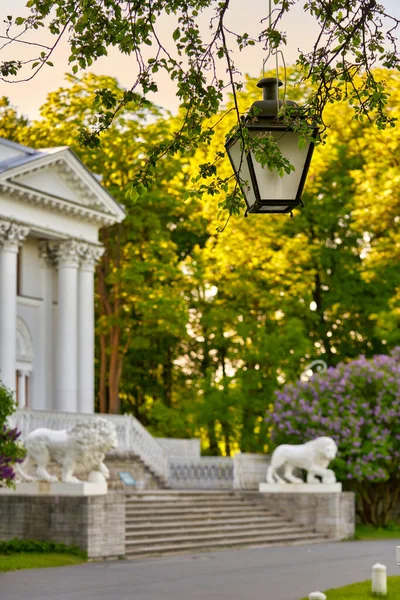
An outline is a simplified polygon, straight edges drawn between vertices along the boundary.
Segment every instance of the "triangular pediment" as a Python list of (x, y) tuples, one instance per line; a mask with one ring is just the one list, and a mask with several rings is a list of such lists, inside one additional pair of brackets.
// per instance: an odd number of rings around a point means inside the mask
[(80, 189), (76, 186), (69, 185), (67, 180), (59, 173), (58, 173), (51, 167), (36, 171), (32, 173), (25, 174), (18, 177), (10, 178), (10, 180), (33, 189), (74, 202), (79, 203), (83, 202), (86, 205), (91, 204), (87, 201), (90, 200), (84, 194), (84, 190)]
[(16, 151), (13, 158), (0, 163), (0, 181), (8, 184), (22, 193), (29, 195), (43, 196), (44, 200), (48, 198), (57, 200), (57, 211), (64, 204), (67, 211), (69, 207), (75, 210), (79, 208), (86, 210), (89, 218), (92, 212), (99, 216), (103, 215), (109, 222), (120, 222), (125, 216), (124, 211), (115, 200), (102, 186), (96, 177), (86, 169), (82, 163), (68, 147), (57, 148), (32, 151), (19, 156)]
[(30, 189), (77, 204), (110, 214), (110, 208), (103, 203), (93, 191), (64, 160), (59, 160), (55, 164), (51, 164), (8, 178), (9, 181)]

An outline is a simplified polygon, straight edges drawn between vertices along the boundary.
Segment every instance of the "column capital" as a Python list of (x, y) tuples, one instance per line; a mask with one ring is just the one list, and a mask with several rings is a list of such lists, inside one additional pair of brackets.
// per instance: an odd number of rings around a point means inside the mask
[(65, 241), (55, 242), (49, 242), (47, 246), (48, 247), (48, 251), (58, 268), (63, 267), (73, 267), (78, 268), (80, 259), (79, 254), (79, 244), (76, 240), (70, 239)]
[(54, 253), (50, 247), (48, 240), (39, 240), (39, 256), (41, 260), (41, 264), (42, 268), (51, 268), (55, 265), (54, 257)]
[(30, 231), (29, 227), (10, 221), (0, 220), (0, 246), (10, 251), (14, 252), (18, 252), (18, 248), (24, 241)]
[(93, 272), (95, 267), (96, 262), (98, 262), (104, 253), (105, 249), (103, 246), (86, 243), (81, 243), (79, 247), (80, 263), (80, 269), (83, 271), (89, 271)]
[(21, 369), (17, 369), (17, 372), (18, 376), (25, 377), (29, 378), (31, 374), (31, 371), (29, 370)]

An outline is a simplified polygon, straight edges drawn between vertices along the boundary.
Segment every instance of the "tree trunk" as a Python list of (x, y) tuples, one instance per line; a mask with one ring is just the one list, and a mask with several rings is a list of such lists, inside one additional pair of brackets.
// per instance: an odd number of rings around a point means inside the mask
[(167, 348), (167, 354), (166, 363), (163, 368), (163, 377), (165, 394), (166, 406), (170, 408), (172, 407), (172, 370), (173, 366), (172, 361), (172, 352), (170, 347)]
[(107, 363), (106, 340), (105, 335), (101, 334), (99, 337), (100, 343), (100, 362), (99, 385), (99, 409), (100, 413), (107, 413), (107, 373)]
[(332, 359), (333, 355), (331, 349), (330, 341), (326, 333), (326, 325), (324, 319), (324, 312), (322, 304), (322, 288), (320, 275), (317, 270), (315, 277), (315, 286), (313, 292), (313, 298), (317, 306), (317, 313), (319, 317), (320, 325), (320, 334), (325, 348), (327, 359), (328, 365), (332, 365)]
[(208, 423), (208, 435), (210, 443), (209, 449), (210, 455), (214, 456), (218, 456), (220, 454), (215, 432), (215, 422), (214, 420)]
[(226, 452), (226, 456), (231, 456), (230, 436), (230, 429), (229, 424), (223, 422), (222, 427), (224, 434), (225, 448)]
[(356, 502), (357, 514), (364, 525), (371, 525), (376, 528), (381, 527), (386, 527), (389, 523), (392, 515), (392, 511), (398, 500), (400, 489), (399, 483), (396, 481), (381, 483), (360, 483), (355, 485), (355, 490), (357, 495)]
[(136, 419), (140, 420), (140, 409), (142, 402), (142, 392), (140, 388), (135, 388), (137, 389), (136, 398), (134, 406), (134, 415), (136, 418)]
[(120, 331), (119, 327), (113, 327), (110, 339), (110, 349), (109, 372), (108, 381), (109, 379), (109, 412), (112, 414), (120, 414), (121, 406), (120, 407), (119, 384), (122, 371), (122, 358), (120, 352)]

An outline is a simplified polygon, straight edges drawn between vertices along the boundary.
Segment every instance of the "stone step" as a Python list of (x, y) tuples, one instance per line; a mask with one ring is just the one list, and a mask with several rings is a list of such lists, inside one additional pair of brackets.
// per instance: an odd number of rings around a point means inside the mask
[(167, 509), (160, 507), (156, 509), (149, 507), (138, 508), (127, 505), (126, 510), (127, 516), (151, 516), (155, 514), (162, 516), (185, 515), (189, 514), (196, 515), (204, 515), (211, 514), (215, 515), (220, 514), (236, 516), (240, 516), (248, 514), (250, 511), (253, 516), (257, 515), (261, 516), (265, 515), (267, 511), (263, 510), (262, 507), (226, 507), (215, 508), (212, 505), (199, 507), (187, 508), (181, 508), (178, 503), (176, 507)]
[(194, 514), (190, 513), (183, 515), (177, 514), (166, 516), (164, 515), (160, 516), (155, 512), (149, 515), (126, 515), (126, 523), (134, 524), (147, 523), (152, 523), (157, 524), (162, 523), (169, 524), (177, 521), (183, 523), (190, 521), (201, 523), (210, 522), (216, 522), (237, 521), (246, 522), (246, 520), (250, 518), (254, 520), (260, 521), (264, 519), (276, 519), (281, 517), (267, 512), (267, 511), (261, 514), (256, 514), (245, 511), (236, 515), (229, 512), (212, 514), (213, 513), (203, 514)]
[[(128, 502), (172, 502), (176, 501), (183, 502), (191, 502), (195, 501), (200, 502), (240, 501), (252, 501), (254, 498), (254, 494), (245, 494), (241, 495), (234, 492), (209, 494), (209, 493), (200, 492), (180, 493), (170, 492), (170, 490), (146, 490), (141, 492), (131, 493), (128, 491), (125, 492), (126, 500)], [(162, 494), (158, 493), (162, 491)]]
[(169, 490), (149, 489), (137, 490), (134, 488), (126, 491), (127, 498), (131, 498), (132, 500), (145, 498), (146, 499), (162, 500), (165, 498), (179, 498), (183, 500), (185, 499), (198, 498), (208, 498), (213, 500), (218, 500), (218, 498), (236, 498), (237, 500), (241, 500), (246, 497), (250, 498), (254, 496), (255, 490), (247, 492), (240, 493), (234, 490), (175, 490), (167, 489)]
[(203, 489), (168, 489), (138, 490), (134, 489), (126, 494), (130, 497), (148, 496), (147, 495), (158, 497), (169, 496), (178, 496), (182, 497), (195, 496), (211, 497), (214, 498), (218, 496), (234, 496), (241, 497), (254, 494), (253, 491), (226, 489), (213, 490)]
[(167, 544), (163, 545), (151, 544), (145, 544), (141, 546), (133, 546), (127, 543), (126, 550), (126, 554), (127, 558), (136, 558), (148, 556), (156, 556), (170, 554), (184, 554), (189, 552), (210, 551), (245, 547), (271, 545), (285, 545), (289, 544), (318, 543), (327, 542), (326, 538), (316, 533), (302, 532), (302, 534), (277, 535), (275, 536), (271, 535), (261, 536), (257, 538), (251, 538), (231, 539), (227, 544), (227, 541), (208, 541), (204, 542), (196, 541), (190, 541), (179, 544)]
[(145, 528), (163, 529), (172, 528), (198, 527), (200, 528), (212, 524), (213, 527), (241, 526), (264, 525), (271, 524), (284, 525), (291, 522), (275, 516), (259, 517), (254, 518), (250, 516), (241, 518), (209, 519), (193, 519), (189, 518), (178, 520), (166, 520), (162, 518), (157, 518), (136, 520), (131, 518), (126, 520), (126, 530), (137, 530)]
[(258, 511), (213, 511), (211, 507), (208, 511), (198, 511), (194, 512), (188, 511), (187, 512), (171, 511), (167, 513), (160, 511), (153, 511), (138, 513), (126, 513), (126, 522), (131, 522), (132, 524), (142, 522), (165, 522), (191, 520), (200, 520), (207, 521), (239, 519), (247, 518), (250, 516), (253, 518), (261, 518), (273, 516), (269, 513)]
[[(151, 509), (156, 510), (160, 508), (165, 509), (175, 508), (178, 506), (183, 509), (190, 509), (207, 507), (209, 504), (203, 500), (190, 502), (182, 501), (166, 501), (162, 502), (156, 501), (132, 501), (130, 500), (126, 502), (126, 507), (133, 510)], [(216, 508), (226, 507), (233, 508), (245, 508), (260, 507), (260, 503), (246, 501), (227, 500), (223, 501), (213, 501), (212, 506)]]
[(143, 540), (150, 542), (153, 538), (180, 541), (184, 539), (198, 540), (217, 539), (224, 539), (228, 540), (232, 537), (241, 537), (239, 536), (251, 537), (259, 535), (278, 534), (282, 535), (296, 533), (300, 535), (304, 532), (303, 528), (295, 524), (282, 524), (274, 525), (273, 524), (252, 529), (247, 526), (235, 526), (219, 527), (218, 530), (214, 527), (205, 527), (201, 529), (195, 528), (185, 528), (178, 531), (174, 529), (167, 530), (163, 529), (157, 529), (153, 531), (146, 529), (131, 531), (126, 530), (126, 542), (143, 542)]
[(246, 510), (242, 508), (237, 508), (229, 510), (229, 507), (214, 508), (213, 506), (190, 509), (185, 509), (179, 510), (179, 505), (175, 508), (171, 508), (167, 510), (160, 509), (156, 510), (150, 507), (142, 510), (130, 509), (128, 506), (126, 510), (126, 515), (132, 517), (161, 516), (166, 518), (176, 516), (180, 518), (189, 515), (200, 518), (209, 515), (215, 516), (222, 515), (226, 516), (231, 515), (234, 517), (242, 517), (250, 514), (254, 517), (271, 516), (273, 513), (262, 508), (258, 508), (252, 507)]
[[(223, 541), (226, 543), (234, 543), (243, 539), (255, 541), (259, 539), (272, 538), (276, 540), (288, 537), (300, 537), (305, 536), (310, 538), (322, 535), (299, 527), (294, 527), (293, 532), (277, 531), (267, 532), (257, 530), (241, 532), (233, 532), (229, 533), (225, 532), (216, 532), (209, 534), (200, 533), (195, 535), (184, 535), (166, 536), (164, 537), (160, 536), (152, 540), (152, 544), (157, 544), (158, 546), (174, 544), (194, 543), (198, 542), (201, 543), (217, 541)], [(144, 544), (143, 540), (130, 539), (126, 541), (126, 548), (129, 550), (133, 548)]]

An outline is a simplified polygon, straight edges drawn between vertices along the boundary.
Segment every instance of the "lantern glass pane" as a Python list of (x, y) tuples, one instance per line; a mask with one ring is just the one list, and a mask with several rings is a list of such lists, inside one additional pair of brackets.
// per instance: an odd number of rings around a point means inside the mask
[[(252, 151), (251, 156), (261, 200), (292, 200), (296, 199), (308, 153), (309, 147), (309, 143), (303, 148), (299, 150), (298, 145), (299, 133), (287, 131), (274, 131), (270, 133), (278, 142), (278, 146), (284, 157), (288, 159), (296, 169), (289, 174), (284, 174), (282, 178), (278, 174), (276, 170), (270, 171), (267, 166), (263, 167), (257, 162)], [(251, 131), (250, 135), (254, 138), (262, 136), (270, 132)]]
[(239, 174), (239, 183), (245, 197), (246, 202), (249, 208), (252, 207), (256, 200), (254, 190), (251, 179), (247, 160), (242, 151), (240, 141), (236, 139), (227, 149), (229, 156), (234, 168), (235, 173)]

